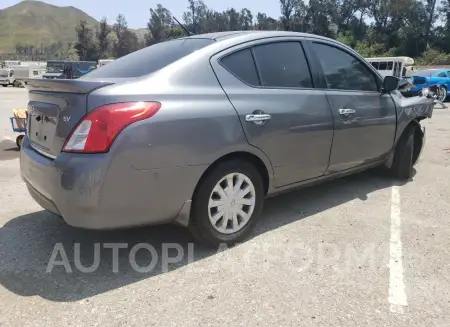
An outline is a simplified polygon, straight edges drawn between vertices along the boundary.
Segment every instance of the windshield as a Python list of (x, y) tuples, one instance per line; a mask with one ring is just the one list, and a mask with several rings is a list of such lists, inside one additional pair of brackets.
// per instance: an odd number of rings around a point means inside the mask
[(421, 71), (417, 71), (413, 73), (413, 76), (424, 77), (430, 77), (439, 71), (435, 70), (423, 70)]
[(195, 51), (205, 47), (215, 42), (213, 39), (194, 39), (180, 39), (163, 42), (153, 45), (125, 56), (101, 67), (101, 68), (83, 76), (82, 79), (97, 78), (133, 78), (149, 74), (161, 69), (181, 58)]
[(64, 64), (63, 62), (48, 62), (47, 65), (46, 72), (49, 73), (61, 73), (63, 72)]

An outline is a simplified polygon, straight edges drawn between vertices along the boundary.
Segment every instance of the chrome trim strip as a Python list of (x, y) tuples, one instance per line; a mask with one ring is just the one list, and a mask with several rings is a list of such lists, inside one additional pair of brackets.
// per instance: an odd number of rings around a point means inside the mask
[(42, 150), (36, 146), (30, 141), (30, 145), (34, 150), (42, 155), (52, 159), (56, 159), (56, 156), (53, 155), (46, 152)]

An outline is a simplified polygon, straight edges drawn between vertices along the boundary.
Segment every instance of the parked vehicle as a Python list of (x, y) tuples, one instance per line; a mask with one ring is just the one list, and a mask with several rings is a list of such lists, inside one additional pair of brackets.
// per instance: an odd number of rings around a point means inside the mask
[(14, 69), (10, 68), (2, 68), (4, 69), (0, 69), (0, 85), (2, 85), (4, 87), (8, 87), (9, 85), (14, 86), (16, 86), (16, 79), (14, 73)]
[(42, 78), (46, 71), (45, 67), (37, 66), (39, 65), (36, 65), (32, 66), (26, 66), (16, 67), (15, 70), (16, 86), (22, 86), (22, 82), (24, 79), (35, 78)]
[(352, 49), (331, 39), (309, 34), (275, 31), (233, 31), (192, 36), (156, 44), (121, 58), (76, 80), (29, 80), (29, 122), (27, 135), (23, 140), (20, 160), (21, 174), (33, 198), (44, 208), (62, 216), (68, 224), (89, 229), (105, 229), (154, 224), (175, 223), (188, 227), (197, 238), (210, 244), (233, 243), (244, 239), (256, 224), (265, 198), (296, 188), (384, 165), (397, 179), (409, 179), (423, 147), (425, 131), (419, 122), (432, 116), (433, 100), (423, 97), (404, 98), (397, 89), (398, 79), (392, 76), (381, 77), (376, 70)]
[(8, 67), (11, 66), (19, 66), (23, 63), (20, 61), (10, 60), (6, 60), (5, 62), (4, 60), (4, 65)]
[(414, 59), (409, 57), (402, 56), (400, 57), (387, 57), (365, 58), (378, 72), (382, 77), (389, 76), (394, 76), (400, 79), (407, 75), (407, 74), (413, 70)]
[(409, 96), (417, 94), (422, 88), (434, 85), (438, 85), (437, 95), (437, 99), (442, 102), (446, 100), (450, 94), (450, 68), (443, 69), (430, 69), (422, 70), (414, 72), (412, 76), (406, 78), (410, 83), (414, 85), (410, 90), (404, 93), (405, 96)]
[(75, 79), (80, 77), (88, 73), (97, 68), (97, 63), (94, 61), (60, 61), (48, 61), (47, 63), (46, 72), (43, 76), (44, 79)]
[(99, 68), (106, 65), (107, 64), (112, 62), (116, 59), (100, 59), (98, 62), (98, 68)]

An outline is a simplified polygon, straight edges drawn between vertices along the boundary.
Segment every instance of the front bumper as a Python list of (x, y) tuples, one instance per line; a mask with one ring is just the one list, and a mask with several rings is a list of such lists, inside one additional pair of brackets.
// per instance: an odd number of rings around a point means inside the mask
[(24, 137), (20, 158), (21, 175), (28, 188), (30, 194), (37, 203), (47, 210), (61, 216), (69, 225), (89, 229), (110, 229), (143, 225), (153, 225), (174, 222), (184, 203), (191, 197), (195, 184), (185, 186), (177, 184), (184, 178), (198, 178), (203, 170), (178, 171), (167, 169), (167, 171), (137, 170), (130, 167), (119, 160), (115, 160), (116, 164), (111, 162), (112, 153), (90, 155), (61, 153), (54, 160), (46, 157), (33, 150), (27, 137)]

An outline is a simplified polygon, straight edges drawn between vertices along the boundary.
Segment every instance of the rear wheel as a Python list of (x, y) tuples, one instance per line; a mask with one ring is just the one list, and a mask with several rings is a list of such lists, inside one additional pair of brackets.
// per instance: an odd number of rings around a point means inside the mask
[(261, 177), (257, 170), (251, 163), (240, 160), (232, 160), (220, 164), (200, 182), (195, 194), (191, 214), (191, 220), (189, 228), (194, 236), (200, 241), (215, 246), (223, 243), (231, 245), (243, 239), (251, 232), (259, 217), (262, 209), (264, 193), (263, 182)]
[(391, 170), (393, 176), (401, 180), (406, 180), (410, 178), (413, 173), (414, 157), (414, 140), (415, 130), (417, 127), (411, 125), (407, 127), (397, 144), (394, 154), (393, 164)]
[(9, 86), (5, 84), (1, 85), (4, 87), (8, 87)]

